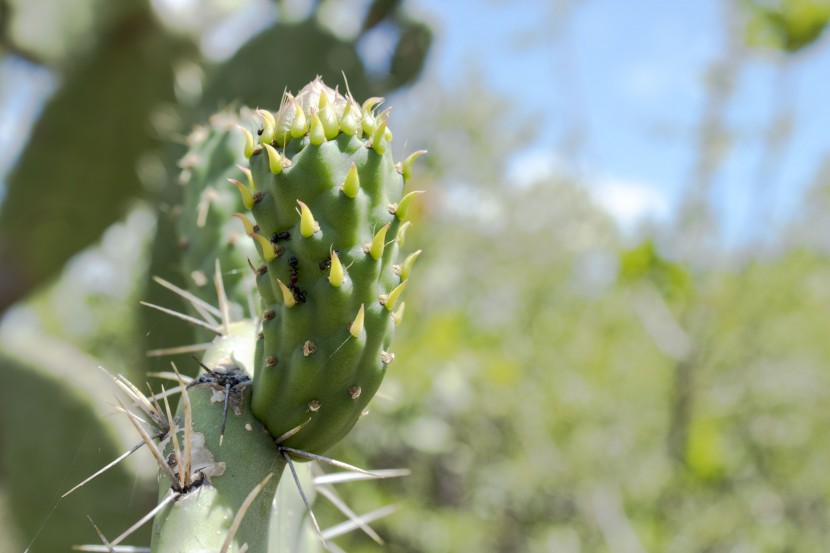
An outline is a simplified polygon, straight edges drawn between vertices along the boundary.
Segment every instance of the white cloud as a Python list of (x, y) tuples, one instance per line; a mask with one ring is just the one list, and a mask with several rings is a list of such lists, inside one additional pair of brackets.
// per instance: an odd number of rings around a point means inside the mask
[(544, 149), (535, 149), (520, 152), (511, 157), (507, 164), (506, 178), (511, 185), (522, 188), (550, 178), (555, 175), (563, 175), (569, 173), (566, 164), (551, 151)]
[(669, 218), (672, 213), (671, 203), (664, 191), (656, 185), (644, 181), (588, 171), (578, 171), (548, 149), (533, 149), (517, 153), (508, 161), (506, 176), (508, 182), (513, 186), (526, 187), (556, 176), (561, 176), (585, 185), (596, 205), (611, 216), (623, 231), (630, 231), (640, 223), (647, 220), (660, 221)]
[(643, 220), (664, 220), (670, 216), (671, 210), (668, 199), (658, 187), (644, 182), (619, 178), (611, 176), (597, 180), (590, 188), (591, 195), (596, 203), (614, 218), (623, 230), (630, 230)]

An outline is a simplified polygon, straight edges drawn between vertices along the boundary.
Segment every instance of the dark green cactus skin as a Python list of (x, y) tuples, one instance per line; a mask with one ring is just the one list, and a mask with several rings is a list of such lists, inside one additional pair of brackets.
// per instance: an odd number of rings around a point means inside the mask
[[(308, 133), (284, 144), (284, 169), (273, 175), (269, 161), (273, 153), (259, 146), (249, 160), (255, 188), (252, 212), (262, 237), (275, 239), (270, 243), (260, 240), (258, 247), (266, 261), (272, 252), (277, 255), (258, 269), (257, 285), (261, 298), (263, 316), (256, 352), (252, 410), (277, 440), (298, 427), (302, 428), (282, 441), (281, 445), (320, 454), (336, 443), (350, 431), (379, 387), (392, 357), (388, 351), (397, 321), (392, 309), (402, 304), (396, 297), (383, 305), (387, 295), (400, 284), (398, 232), (404, 208), (395, 213), (405, 188), (401, 168), (395, 165), (389, 148), (372, 147), (370, 135), (363, 136), (359, 128), (352, 136), (343, 132), (315, 146)], [(303, 236), (298, 200), (307, 205), (320, 229), (309, 236)], [(338, 287), (330, 282), (331, 251), (337, 252), (346, 276)], [(355, 197), (349, 197), (341, 188), (353, 163), (356, 168), (360, 187)], [(383, 248), (377, 259), (367, 250), (377, 232), (388, 224)], [(362, 329), (353, 324), (362, 306), (366, 316)], [(381, 118), (364, 111), (377, 130)], [(385, 135), (382, 126), (375, 136)], [(275, 251), (262, 252), (262, 245)]]
[(243, 153), (244, 139), (237, 128), (238, 118), (235, 114), (228, 112), (214, 115), (208, 125), (196, 128), (188, 138), (189, 151), (180, 162), (182, 169), (178, 183), (183, 186), (181, 211), (176, 218), (178, 246), (181, 250), (181, 268), (188, 290), (212, 305), (217, 305), (217, 295), (214, 283), (215, 261), (219, 259), (226, 296), (235, 307), (234, 319), (240, 319), (242, 313), (247, 311), (252, 284), (247, 258), (256, 257), (256, 250), (245, 235), (242, 224), (230, 216), (245, 209), (237, 192), (229, 188), (227, 178), (239, 176), (238, 165), (247, 163)]

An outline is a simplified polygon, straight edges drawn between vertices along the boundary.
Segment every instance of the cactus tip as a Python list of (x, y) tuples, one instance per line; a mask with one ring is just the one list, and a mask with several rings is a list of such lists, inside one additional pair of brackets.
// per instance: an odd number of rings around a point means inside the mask
[(390, 292), (387, 295), (383, 295), (380, 297), (380, 301), (384, 306), (387, 310), (391, 311), (394, 309), (395, 305), (404, 289), (408, 281), (403, 281)]
[(267, 152), (269, 161), (269, 168), (272, 174), (277, 174), (281, 173), (284, 167), (282, 157), (280, 153), (273, 147), (269, 144), (265, 144), (264, 146)]
[(262, 144), (269, 144), (274, 141), (276, 130), (276, 121), (273, 114), (269, 111), (265, 110), (257, 109), (256, 112), (262, 120), (263, 124), (263, 129), (258, 141)]
[(352, 336), (356, 338), (360, 336), (364, 328), (365, 308), (362, 303), (355, 318), (349, 328), (349, 331)]
[(254, 226), (247, 217), (242, 214), (238, 213), (233, 213), (232, 216), (240, 220), (244, 227), (246, 234), (250, 235), (254, 234), (255, 230), (254, 231)]
[(345, 275), (343, 267), (338, 254), (332, 250), (330, 254), (331, 260), (329, 279), (330, 284), (335, 287), (339, 287), (343, 283)]
[(255, 202), (252, 194), (250, 190), (238, 180), (229, 178), (228, 181), (235, 185), (239, 191), (244, 205), (249, 210), (253, 208)]
[(313, 112), (311, 116), (311, 122), (309, 132), (309, 139), (312, 145), (319, 146), (327, 139), (325, 130), (317, 112)]
[(376, 233), (370, 246), (368, 252), (374, 260), (379, 260), (382, 256), (384, 251), (386, 234), (390, 226), (388, 223)]
[(269, 263), (276, 258), (276, 250), (273, 244), (267, 239), (263, 236), (259, 234), (249, 233), (249, 234), (259, 245), (262, 251), (262, 255), (265, 262)]
[(284, 305), (289, 308), (293, 307), (298, 303), (290, 289), (279, 279), (277, 279), (277, 282), (282, 294)]
[(402, 221), (406, 218), (408, 210), (414, 198), (426, 192), (422, 190), (415, 190), (417, 191), (412, 191), (405, 195), (397, 205), (393, 204), (389, 206), (388, 211), (392, 214), (396, 215), (398, 219)]
[(248, 167), (240, 166), (242, 165), (236, 165), (245, 175), (248, 181), (249, 187), (252, 192), (256, 192), (256, 188), (253, 177), (251, 171)]
[(320, 229), (319, 223), (315, 220), (310, 210), (307, 205), (298, 199), (296, 200), (300, 207), (300, 231), (302, 236), (306, 238), (311, 237), (314, 233), (319, 231)]
[(304, 136), (308, 129), (308, 121), (305, 114), (296, 99), (292, 97), (291, 101), (294, 107), (294, 117), (289, 130), (291, 137), (298, 138)]
[(414, 163), (417, 159), (423, 155), (428, 153), (427, 150), (418, 150), (407, 157), (402, 163), (399, 171), (402, 175), (405, 181), (408, 181), (411, 177), (412, 168)]
[(255, 142), (252, 134), (246, 129), (240, 125), (236, 125), (242, 132), (245, 138), (245, 143), (243, 153), (246, 158), (250, 158), (255, 152)]
[(402, 321), (405, 309), (405, 302), (401, 302), (401, 303), (398, 309), (392, 312), (391, 316), (393, 320), (396, 327), (399, 326)]
[(407, 257), (401, 265), (399, 274), (402, 280), (404, 281), (408, 279), (415, 261), (419, 257), (423, 250), (418, 250)]
[(355, 198), (357, 195), (360, 187), (358, 174), (356, 164), (352, 162), (343, 184), (341, 185), (340, 189), (348, 198)]

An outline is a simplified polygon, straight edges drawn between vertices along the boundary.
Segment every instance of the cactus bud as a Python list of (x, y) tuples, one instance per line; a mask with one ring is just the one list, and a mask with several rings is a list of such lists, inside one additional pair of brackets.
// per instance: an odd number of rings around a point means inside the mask
[(236, 125), (242, 132), (245, 138), (245, 143), (243, 151), (246, 158), (250, 158), (254, 154), (255, 150), (255, 142), (252, 134), (246, 129), (240, 125)]
[(353, 337), (358, 338), (362, 333), (364, 328), (365, 312), (365, 307), (362, 303), (355, 318), (349, 328), (349, 332)]
[(282, 157), (278, 151), (269, 144), (264, 145), (268, 155), (269, 164), (269, 168), (272, 174), (278, 174), (282, 172), (283, 168), (283, 164)]
[(410, 155), (402, 162), (400, 171), (405, 181), (408, 181), (411, 177), (412, 166), (417, 159), (421, 156), (427, 153), (427, 150), (418, 150)]
[(248, 218), (243, 215), (239, 213), (233, 213), (232, 216), (240, 220), (244, 227), (245, 233), (249, 235), (253, 235), (255, 231), (253, 225)]
[(329, 278), (330, 284), (335, 287), (339, 287), (343, 282), (345, 277), (343, 268), (337, 253), (332, 251), (330, 255), (331, 257), (331, 264)]
[(396, 326), (400, 325), (403, 319), (405, 308), (405, 302), (401, 302), (399, 308), (391, 314), (391, 316)]
[(311, 236), (320, 230), (320, 226), (316, 221), (307, 205), (298, 199), (296, 200), (300, 207), (300, 215), (301, 219), (300, 228), (301, 235), (306, 238)]
[(376, 233), (370, 246), (368, 252), (374, 260), (380, 260), (383, 254), (385, 243), (385, 237), (390, 225), (388, 223)]
[(277, 282), (282, 294), (283, 302), (284, 305), (289, 308), (294, 307), (297, 303), (297, 302), (292, 292), (281, 280), (277, 279)]
[(390, 292), (386, 296), (382, 295), (380, 298), (380, 302), (383, 304), (386, 309), (390, 311), (394, 309), (396, 303), (404, 289), (408, 281), (403, 281)]
[(398, 204), (390, 206), (390, 212), (395, 214), (400, 221), (405, 220), (409, 207), (411, 204), (413, 199), (424, 192), (419, 190), (410, 192), (404, 196)]
[(308, 129), (308, 120), (305, 114), (296, 101), (296, 100), (293, 101), (294, 115), (290, 129), (290, 133), (293, 138), (299, 138), (305, 135)]
[(321, 124), (326, 139), (330, 140), (336, 137), (340, 131), (340, 126), (334, 106), (332, 106), (326, 93), (321, 93), (319, 97), (317, 116)]
[(312, 144), (317, 146), (326, 141), (326, 134), (322, 123), (317, 113), (316, 112), (311, 114), (311, 123), (309, 131), (309, 139)]
[(250, 190), (242, 184), (242, 183), (235, 179), (229, 178), (228, 181), (235, 185), (240, 193), (243, 204), (249, 210), (253, 208), (254, 204), (254, 198)]
[(359, 190), (359, 179), (356, 166), (353, 161), (343, 183), (340, 188), (347, 197), (351, 198), (355, 198)]
[(266, 238), (261, 235), (257, 234), (251, 234), (250, 236), (257, 242), (261, 249), (262, 255), (265, 262), (269, 263), (276, 258), (276, 251), (272, 243), (267, 240)]
[(422, 250), (418, 250), (408, 256), (400, 267), (398, 273), (402, 280), (407, 280), (415, 261), (422, 252)]
[(262, 144), (269, 144), (274, 141), (276, 129), (276, 122), (272, 113), (265, 110), (257, 110), (257, 114), (261, 117), (263, 124), (263, 128), (258, 141)]

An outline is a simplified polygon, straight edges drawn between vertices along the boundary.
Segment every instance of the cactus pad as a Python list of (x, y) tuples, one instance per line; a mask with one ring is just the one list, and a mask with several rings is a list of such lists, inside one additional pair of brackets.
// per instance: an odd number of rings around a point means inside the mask
[(179, 183), (183, 188), (182, 203), (177, 219), (178, 246), (181, 251), (182, 273), (190, 291), (208, 303), (217, 304), (217, 294), (213, 276), (217, 259), (223, 272), (224, 290), (235, 310), (234, 319), (239, 319), (248, 306), (251, 285), (246, 258), (256, 255), (256, 251), (244, 234), (252, 229), (244, 229), (231, 215), (244, 209), (238, 193), (228, 186), (228, 178), (239, 176), (239, 165), (247, 162), (242, 151), (244, 140), (237, 127), (239, 120), (235, 113), (221, 112), (212, 117), (208, 125), (195, 128), (188, 138), (189, 151), (179, 163), (182, 168)]
[(260, 132), (244, 131), (244, 153), (249, 159), (249, 171), (242, 170), (234, 183), (254, 219), (245, 225), (263, 261), (254, 268), (262, 306), (261, 329), (257, 342), (252, 410), (281, 445), (319, 454), (333, 445), (349, 432), (377, 390), (394, 355), (388, 350), (403, 309), (402, 296), (415, 254), (406, 260), (400, 252), (407, 209), (419, 192), (404, 193), (405, 181), (419, 152), (396, 166), (389, 147), (392, 135), (387, 126), (389, 112), (374, 113), (381, 100), (375, 97), (360, 105), (352, 98), (328, 87), (318, 77), (295, 96), (286, 93), (277, 114), (260, 110)]

